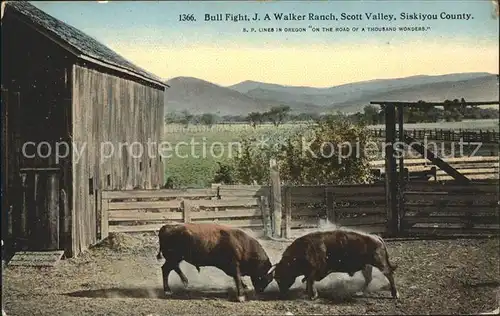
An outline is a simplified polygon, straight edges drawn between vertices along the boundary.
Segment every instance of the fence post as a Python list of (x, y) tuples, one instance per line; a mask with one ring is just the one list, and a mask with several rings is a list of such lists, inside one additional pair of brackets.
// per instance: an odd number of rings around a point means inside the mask
[(109, 233), (109, 200), (105, 198), (103, 200), (102, 198), (101, 211), (101, 240), (103, 240), (108, 237)]
[(183, 222), (186, 223), (192, 222), (191, 221), (191, 213), (190, 215), (191, 209), (191, 204), (189, 200), (184, 199), (183, 198), (182, 203)]
[(263, 219), (264, 233), (266, 237), (270, 237), (272, 236), (271, 217), (270, 219), (269, 209), (268, 198), (265, 196), (260, 196), (260, 207), (262, 214)]
[(335, 203), (334, 194), (330, 189), (326, 188), (325, 189), (325, 195), (327, 211), (327, 219), (330, 223), (335, 224), (337, 219), (336, 216), (335, 207)]
[(292, 206), (291, 187), (287, 186), (283, 189), (285, 189), (285, 204), (284, 202), (285, 208), (285, 226), (284, 233), (285, 231), (284, 237), (287, 238), (291, 238), (291, 210)]
[(273, 233), (273, 237), (281, 237), (281, 223), (282, 219), (281, 200), (281, 186), (278, 167), (277, 163), (275, 159), (270, 159), (270, 183), (272, 204)]

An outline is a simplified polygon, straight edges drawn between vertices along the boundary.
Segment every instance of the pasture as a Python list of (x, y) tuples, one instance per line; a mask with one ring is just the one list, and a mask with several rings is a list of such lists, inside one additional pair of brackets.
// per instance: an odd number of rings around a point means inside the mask
[[(215, 268), (202, 268), (199, 274), (192, 265), (182, 263), (181, 268), (190, 280), (189, 289), (184, 289), (177, 274), (171, 273), (170, 280), (174, 294), (169, 298), (163, 298), (160, 267), (163, 261), (157, 261), (158, 242), (154, 234), (147, 233), (133, 235), (115, 234), (103, 244), (76, 258), (61, 261), (56, 267), (45, 269), (9, 267), (3, 271), (3, 302), (8, 315), (148, 315), (238, 315), (350, 314), (475, 314), (495, 309), (497, 291), (500, 281), (498, 239), (411, 240), (387, 241), (391, 261), (399, 265), (394, 277), (401, 297), (398, 301), (391, 299), (388, 291), (383, 289), (387, 282), (380, 273), (376, 274), (369, 288), (371, 292), (367, 296), (356, 297), (352, 294), (360, 289), (363, 281), (359, 272), (351, 278), (346, 274), (332, 274), (318, 284), (320, 298), (312, 303), (305, 296), (305, 287), (298, 278), (288, 299), (279, 300), (275, 281), (270, 284), (260, 299), (249, 294), (250, 300), (244, 303), (228, 301), (234, 297), (234, 284), (231, 278)], [(274, 263), (279, 259), (288, 242), (259, 239)], [(296, 231), (297, 237), (305, 231)]]
[[(272, 132), (285, 135), (294, 129), (305, 128), (308, 124), (283, 124), (276, 128), (270, 124), (263, 124), (254, 129), (248, 124), (217, 124), (211, 127), (200, 125), (191, 125), (186, 128), (181, 125), (171, 124), (165, 126), (163, 141), (169, 142), (171, 155), (164, 160), (165, 170), (165, 179), (172, 177), (177, 185), (184, 187), (193, 187), (197, 188), (208, 187), (213, 181), (214, 176), (218, 168), (217, 161), (223, 162), (238, 154), (238, 142), (250, 137), (257, 137)], [(439, 128), (444, 129), (469, 129), (498, 130), (498, 120), (477, 120), (475, 121), (437, 123), (406, 124), (405, 129)], [(476, 150), (476, 145), (465, 145), (462, 153), (457, 143), (453, 150), (450, 143), (435, 141), (429, 141), (428, 146), (432, 149), (438, 151), (438, 156), (445, 158), (462, 154), (469, 155)], [(483, 144), (475, 154), (475, 156), (485, 156), (498, 155), (498, 144)], [(379, 149), (373, 152), (372, 160), (378, 160), (383, 159), (383, 140), (379, 139)], [(410, 151), (410, 158), (419, 158), (418, 152)], [(380, 126), (371, 126), (376, 129)]]

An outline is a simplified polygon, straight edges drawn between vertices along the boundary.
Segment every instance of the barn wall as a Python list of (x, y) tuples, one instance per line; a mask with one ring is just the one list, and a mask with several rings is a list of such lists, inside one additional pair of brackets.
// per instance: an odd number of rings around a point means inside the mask
[[(152, 155), (148, 155), (148, 138), (151, 144), (160, 144), (163, 124), (163, 105), (164, 91), (149, 87), (131, 80), (120, 78), (90, 65), (80, 64), (73, 67), (73, 141), (80, 149), (86, 143), (84, 154), (78, 160), (74, 159), (73, 174), (73, 183), (74, 197), (73, 203), (74, 215), (73, 228), (75, 232), (73, 248), (79, 253), (98, 240), (99, 218), (97, 203), (99, 203), (98, 190), (114, 190), (131, 189), (139, 187), (147, 189), (158, 188), (163, 184), (164, 167), (156, 150)], [(126, 150), (138, 150), (138, 145), (130, 145), (135, 142), (141, 143), (145, 153), (140, 157), (134, 159)]]
[[(10, 144), (8, 154), (8, 203), (12, 208), (9, 224), (8, 246), (13, 250), (26, 249), (46, 249), (48, 222), (46, 194), (40, 194), (40, 189), (49, 173), (48, 169), (56, 170), (58, 183), (53, 188), (65, 191), (69, 198), (71, 194), (71, 151), (68, 156), (57, 161), (54, 152), (56, 142), (65, 141), (70, 142), (71, 98), (71, 85), (70, 81), (73, 58), (62, 48), (19, 19), (12, 11), (7, 10), (2, 22), (2, 66), (2, 87), (8, 90), (10, 94), (19, 92), (19, 102), (9, 101), (8, 134)], [(71, 220), (66, 214), (70, 213), (55, 205), (52, 225), (59, 225), (58, 230), (59, 237), (54, 240), (56, 248), (67, 249), (66, 242), (70, 233), (64, 224)], [(52, 152), (46, 159), (36, 155), (32, 158), (22, 155), (22, 144), (33, 141), (36, 145), (47, 141), (51, 146)], [(27, 154), (35, 154), (35, 146), (27, 147)]]

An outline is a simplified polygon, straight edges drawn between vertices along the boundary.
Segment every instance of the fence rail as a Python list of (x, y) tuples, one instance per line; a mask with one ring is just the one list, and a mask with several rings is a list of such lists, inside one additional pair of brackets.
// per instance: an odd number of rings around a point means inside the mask
[[(477, 156), (475, 157), (466, 157), (448, 158), (442, 159), (470, 179), (472, 180), (493, 179), (499, 179), (499, 156)], [(440, 169), (435, 165), (431, 163), (426, 159), (404, 159), (404, 166), (408, 169), (409, 175), (421, 173), (431, 174), (436, 181), (447, 181), (454, 179), (444, 171)], [(377, 160), (369, 163), (372, 168), (377, 169), (381, 171), (385, 170), (385, 160)], [(436, 168), (434, 172), (431, 168)]]
[[(498, 143), (500, 139), (500, 132), (493, 130), (461, 130), (439, 129), (409, 129), (404, 132), (415, 139), (423, 139), (444, 141), (455, 142), (463, 141), (464, 142)], [(386, 138), (386, 129), (370, 129), (374, 138)]]

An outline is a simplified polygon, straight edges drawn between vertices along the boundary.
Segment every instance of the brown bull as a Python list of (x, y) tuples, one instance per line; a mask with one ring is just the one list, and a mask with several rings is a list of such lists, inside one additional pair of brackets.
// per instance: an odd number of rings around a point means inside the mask
[(245, 302), (245, 297), (240, 288), (247, 289), (247, 285), (241, 280), (241, 276), (250, 276), (254, 288), (257, 293), (262, 293), (269, 283), (273, 281), (273, 276), (267, 273), (272, 266), (268, 256), (257, 240), (238, 229), (210, 223), (203, 223), (195, 224), (191, 223), (177, 225), (166, 225), (161, 228), (158, 235), (160, 247), (157, 259), (165, 258), (165, 262), (162, 267), (163, 283), (165, 294), (171, 293), (168, 281), (169, 274), (173, 270), (177, 273), (186, 287), (188, 286), (188, 280), (179, 267), (180, 262), (184, 260), (196, 267), (199, 273), (202, 266), (212, 266), (220, 269), (235, 280), (238, 301)]
[(396, 298), (400, 297), (395, 285), (393, 273), (398, 266), (389, 262), (387, 248), (382, 238), (378, 236), (342, 229), (332, 231), (311, 233), (298, 238), (285, 250), (279, 263), (275, 264), (269, 271), (278, 283), (281, 294), (285, 295), (298, 276), (304, 275), (302, 282), (307, 282), (306, 288), (310, 299), (314, 300), (319, 296), (314, 286), (314, 281), (320, 281), (332, 272), (347, 273), (351, 276), (361, 270), (365, 279), (363, 290), (364, 293), (372, 279), (372, 266), (379, 268), (389, 281), (392, 297)]

